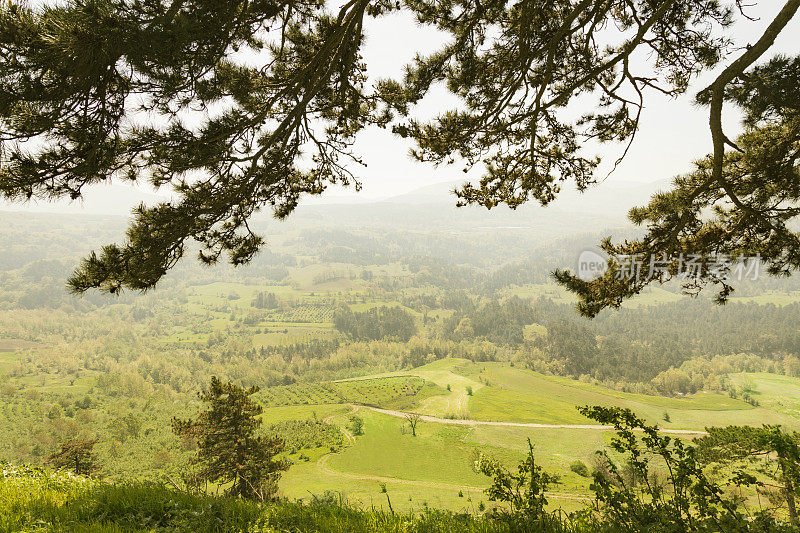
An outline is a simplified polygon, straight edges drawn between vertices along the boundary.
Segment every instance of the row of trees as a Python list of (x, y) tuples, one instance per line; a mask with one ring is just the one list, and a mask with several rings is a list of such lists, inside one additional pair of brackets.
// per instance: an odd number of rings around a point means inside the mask
[(342, 306), (335, 311), (333, 319), (335, 327), (353, 340), (381, 340), (385, 339), (406, 342), (416, 333), (417, 329), (412, 315), (400, 307), (381, 306), (372, 308), (362, 312), (354, 312), (348, 307)]

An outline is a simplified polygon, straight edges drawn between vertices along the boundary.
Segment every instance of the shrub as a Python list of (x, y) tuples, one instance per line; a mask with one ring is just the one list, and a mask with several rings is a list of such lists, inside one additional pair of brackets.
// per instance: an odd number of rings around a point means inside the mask
[(350, 423), (349, 428), (351, 432), (354, 436), (359, 436), (363, 435), (363, 419), (356, 415), (350, 415)]
[(516, 472), (507, 470), (496, 461), (481, 455), (475, 463), (476, 470), (481, 473), (492, 478), (492, 484), (485, 492), (491, 501), (498, 501), (508, 503), (510, 507), (505, 518), (520, 516), (527, 520), (540, 520), (546, 513), (545, 508), (548, 502), (545, 494), (549, 486), (558, 482), (558, 478), (544, 471), (535, 461), (532, 442), (528, 439), (529, 452), (526, 458), (519, 465)]
[(575, 473), (582, 477), (589, 477), (589, 471), (587, 465), (583, 462), (579, 460), (570, 463), (570, 470)]
[[(697, 456), (696, 448), (679, 438), (661, 435), (655, 426), (648, 425), (630, 410), (615, 407), (589, 406), (578, 408), (581, 414), (604, 425), (614, 426), (616, 433), (610, 444), (611, 449), (623, 460), (622, 466), (618, 465), (605, 450), (596, 452), (604, 464), (606, 472), (595, 472), (592, 488), (604, 522), (625, 525), (624, 531), (637, 531), (652, 530), (654, 524), (670, 524), (669, 528), (658, 531), (749, 531), (750, 517), (743, 514), (736, 500), (736, 495), (729, 496), (718, 483), (709, 478)], [(668, 474), (663, 482), (652, 482), (657, 477), (652, 465), (657, 461), (664, 465)], [(735, 482), (740, 488), (756, 481), (753, 477), (739, 476)], [(763, 531), (775, 531), (771, 524)]]

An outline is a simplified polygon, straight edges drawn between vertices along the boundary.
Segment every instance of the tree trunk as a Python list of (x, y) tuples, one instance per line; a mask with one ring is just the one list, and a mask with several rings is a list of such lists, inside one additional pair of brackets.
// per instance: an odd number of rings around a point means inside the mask
[(795, 497), (795, 489), (786, 459), (779, 457), (779, 462), (784, 480), (784, 486), (785, 496), (787, 503), (788, 511), (791, 525), (795, 527), (799, 526)]

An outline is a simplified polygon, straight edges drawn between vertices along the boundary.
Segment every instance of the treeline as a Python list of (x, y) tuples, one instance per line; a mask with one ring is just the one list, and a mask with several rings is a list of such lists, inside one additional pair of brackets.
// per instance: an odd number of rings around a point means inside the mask
[(472, 339), (477, 337), (495, 343), (502, 344), (521, 345), (524, 341), (524, 326), (529, 325), (540, 319), (529, 302), (516, 297), (512, 297), (502, 300), (492, 299), (477, 305), (469, 301), (461, 302), (458, 309), (449, 317), (444, 320), (441, 325), (441, 332), (444, 338), (455, 341)]
[[(542, 371), (579, 378), (583, 376), (620, 387), (625, 385), (650, 384), (659, 376), (657, 390), (677, 392), (722, 387), (718, 378), (704, 378), (709, 372), (691, 372), (691, 388), (685, 385), (685, 379), (675, 380), (664, 377), (681, 375), (673, 372), (689, 361), (707, 361), (719, 356), (746, 354), (762, 362), (761, 367), (777, 368), (780, 373), (793, 374), (791, 361), (800, 356), (800, 304), (796, 303), (781, 306), (750, 303), (733, 303), (720, 307), (705, 299), (684, 299), (672, 303), (608, 312), (591, 321), (575, 316), (571, 306), (540, 297), (531, 303), (532, 319), (546, 328), (546, 334), (526, 340), (530, 366)], [(682, 386), (669, 386), (678, 381), (683, 382)], [(494, 317), (502, 324), (502, 315)]]
[(381, 340), (388, 339), (405, 342), (409, 340), (417, 331), (413, 316), (402, 308), (387, 306), (375, 307), (362, 312), (353, 312), (348, 306), (341, 306), (334, 312), (333, 321), (336, 329), (345, 334), (351, 339), (360, 341), (369, 340)]
[(672, 342), (685, 349), (690, 347), (696, 354), (719, 354), (749, 352), (765, 355), (779, 352), (800, 353), (800, 331), (797, 326), (800, 322), (800, 303), (789, 303), (784, 305), (732, 302), (724, 306), (718, 306), (704, 298), (684, 298), (674, 302), (633, 309), (622, 309), (604, 314), (591, 324), (598, 335), (603, 336), (617, 334), (647, 344), (657, 344), (665, 348)]

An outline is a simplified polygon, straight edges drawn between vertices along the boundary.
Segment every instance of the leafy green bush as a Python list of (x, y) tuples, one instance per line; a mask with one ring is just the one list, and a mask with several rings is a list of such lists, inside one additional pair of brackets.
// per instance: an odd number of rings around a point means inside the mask
[(490, 501), (498, 501), (509, 504), (509, 509), (502, 511), (495, 509), (495, 513), (502, 513), (505, 519), (512, 518), (539, 521), (548, 517), (545, 508), (548, 502), (545, 494), (549, 486), (558, 482), (558, 477), (545, 472), (535, 461), (532, 444), (528, 438), (529, 451), (526, 457), (519, 465), (516, 473), (508, 470), (501, 466), (496, 460), (490, 459), (483, 455), (478, 458), (475, 465), (476, 470), (492, 478), (492, 485), (485, 491)]
[(575, 473), (582, 477), (589, 477), (589, 471), (587, 465), (583, 461), (577, 460), (570, 463), (570, 470)]
[[(792, 531), (791, 527), (785, 527), (776, 520), (775, 516), (762, 512), (750, 513), (746, 506), (741, 505), (737, 495), (726, 492), (721, 483), (709, 477), (701, 461), (696, 447), (679, 438), (660, 434), (656, 426), (648, 425), (630, 410), (616, 407), (590, 406), (578, 408), (583, 415), (602, 424), (614, 427), (616, 434), (611, 440), (610, 447), (622, 461), (622, 468), (605, 450), (596, 452), (605, 466), (605, 472), (596, 471), (592, 486), (602, 522), (619, 524), (619, 531), (635, 531), (654, 530), (654, 525), (658, 525), (658, 531), (704, 532), (711, 531), (739, 532), (752, 531)], [(740, 488), (758, 483), (754, 477), (740, 474), (727, 483)], [(657, 462), (665, 466), (666, 478), (658, 482), (654, 467)]]

